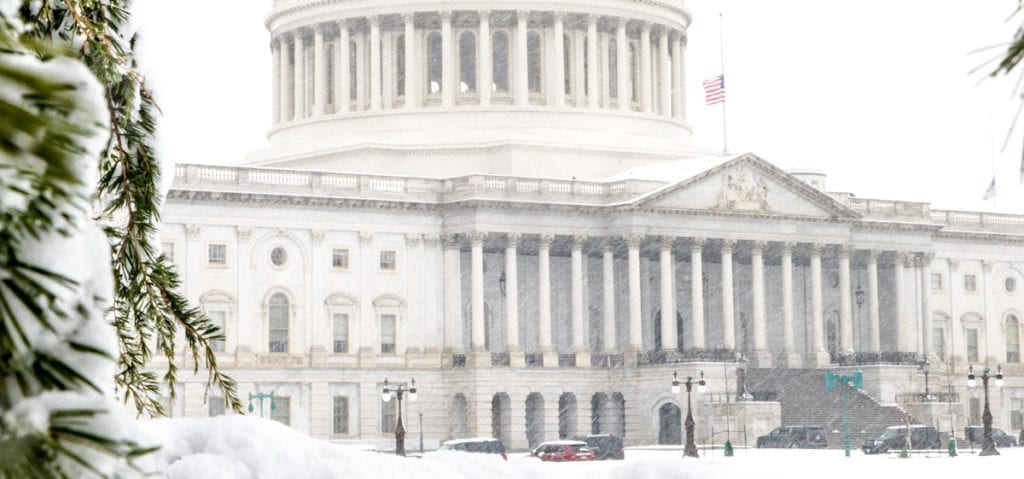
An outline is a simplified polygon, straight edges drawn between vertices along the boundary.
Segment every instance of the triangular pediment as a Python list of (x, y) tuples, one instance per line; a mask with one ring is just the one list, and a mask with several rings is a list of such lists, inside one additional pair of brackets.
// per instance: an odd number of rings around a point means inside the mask
[(747, 153), (685, 179), (668, 185), (636, 200), (636, 206), (661, 209), (701, 210), (725, 213), (758, 214), (781, 216), (830, 218), (859, 218), (859, 214), (847, 206), (753, 154)]

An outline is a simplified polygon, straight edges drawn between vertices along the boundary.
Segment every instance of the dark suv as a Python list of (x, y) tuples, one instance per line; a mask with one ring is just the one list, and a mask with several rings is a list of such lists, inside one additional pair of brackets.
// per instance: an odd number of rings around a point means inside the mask
[(613, 459), (620, 460), (624, 459), (624, 452), (622, 440), (616, 436), (607, 434), (594, 434), (596, 435), (580, 436), (574, 439), (586, 442), (589, 449), (594, 452), (596, 460), (600, 460)]
[[(867, 439), (862, 447), (864, 454), (882, 454), (891, 450), (896, 451), (901, 450), (906, 446), (907, 426), (893, 426), (886, 429), (877, 439)], [(910, 430), (910, 449), (939, 449), (942, 443), (938, 432), (934, 427), (921, 425), (911, 425)]]
[(824, 429), (819, 426), (783, 426), (775, 429), (767, 435), (758, 437), (756, 443), (756, 448), (827, 448), (828, 444)]
[[(998, 447), (1015, 447), (1018, 441), (1012, 436), (1007, 434), (999, 428), (991, 428), (993, 443)], [(983, 441), (983, 426), (969, 426), (965, 427), (964, 434), (965, 441), (972, 446), (980, 446)]]

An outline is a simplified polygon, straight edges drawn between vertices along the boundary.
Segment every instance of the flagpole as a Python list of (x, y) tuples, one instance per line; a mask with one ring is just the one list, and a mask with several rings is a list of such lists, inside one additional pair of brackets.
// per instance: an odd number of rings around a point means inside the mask
[[(722, 86), (723, 90), (725, 87), (724, 81), (725, 76), (724, 63), (724, 35), (723, 16), (721, 12), (719, 13), (720, 27), (720, 70)], [(723, 148), (722, 152), (723, 156), (728, 155), (727, 140), (726, 101), (722, 100), (723, 139)]]

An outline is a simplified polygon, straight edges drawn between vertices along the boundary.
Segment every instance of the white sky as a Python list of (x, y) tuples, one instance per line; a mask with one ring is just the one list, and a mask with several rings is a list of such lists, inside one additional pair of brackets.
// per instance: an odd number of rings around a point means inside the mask
[[(1019, 174), (1024, 125), (1020, 126), (1004, 151), (1000, 150), (1017, 108), (1012, 92), (1016, 77), (993, 80), (969, 70), (998, 55), (996, 48), (970, 54), (973, 50), (1007, 43), (1021, 18), (1005, 22), (1017, 5), (1017, 0), (776, 0), (690, 0), (685, 3), (694, 15), (687, 50), (688, 116), (695, 129), (693, 144), (703, 148), (721, 149), (721, 107), (705, 107), (700, 81), (719, 72), (719, 11), (724, 17), (729, 151), (736, 153), (750, 151), (783, 168), (812, 168), (828, 174), (828, 190), (852, 192), (859, 197), (931, 202), (934, 208), (1024, 213), (1024, 193)], [(269, 35), (262, 24), (271, 2), (264, 0), (135, 0), (140, 34), (140, 61), (164, 113), (161, 128), (161, 152), (176, 162), (236, 164), (250, 151), (264, 146), (271, 112)], [(996, 202), (980, 200), (995, 169), (998, 192)]]

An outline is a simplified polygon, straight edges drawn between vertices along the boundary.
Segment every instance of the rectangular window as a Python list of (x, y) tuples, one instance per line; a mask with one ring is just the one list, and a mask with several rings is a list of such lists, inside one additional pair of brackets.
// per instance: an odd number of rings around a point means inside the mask
[(931, 273), (930, 277), (931, 279), (931, 290), (936, 291), (941, 291), (943, 288), (943, 275), (940, 273)]
[(1015, 323), (1009, 323), (1004, 326), (1004, 332), (1006, 347), (1006, 361), (1009, 363), (1019, 363), (1020, 361), (1019, 326)]
[(395, 271), (397, 266), (396, 261), (396, 251), (380, 251), (380, 260), (379, 262), (380, 270), (387, 271)]
[(273, 420), (285, 425), (290, 425), (290, 397), (275, 396), (273, 400), (273, 407), (271, 408), (270, 415), (271, 420)]
[(1017, 430), (1024, 429), (1024, 399), (1018, 398), (1010, 398), (1010, 430)]
[(174, 262), (174, 244), (171, 242), (162, 242), (161, 247), (162, 251), (169, 261)]
[[(207, 315), (213, 324), (218, 327), (222, 336), (225, 336), (225, 327), (226, 311), (222, 310), (213, 310), (207, 312)], [(225, 340), (221, 339), (210, 342), (211, 349), (216, 352), (224, 352), (225, 348)]]
[(385, 401), (381, 400), (381, 433), (394, 433), (395, 431), (397, 418), (396, 407), (397, 400), (393, 398), (391, 401)]
[(978, 344), (978, 329), (968, 329), (965, 331), (966, 335), (967, 359), (971, 362), (977, 362), (979, 357)]
[(349, 269), (349, 249), (333, 249), (332, 254), (332, 267), (340, 269)]
[(964, 290), (967, 292), (976, 292), (976, 276), (972, 274), (965, 274), (964, 277)]
[(937, 327), (933, 329), (933, 352), (940, 358), (945, 358), (944, 328)]
[(381, 354), (394, 354), (396, 346), (395, 344), (396, 316), (389, 314), (384, 314), (380, 316), (381, 339)]
[(333, 399), (333, 434), (349, 434), (349, 404), (348, 397), (344, 396), (335, 396)]
[(345, 313), (335, 313), (333, 316), (334, 335), (333, 340), (333, 353), (348, 353), (348, 339), (349, 333), (348, 329), (349, 323), (349, 315)]
[(208, 399), (208, 408), (207, 406), (208, 417), (214, 417), (226, 414), (225, 413), (225, 406), (223, 397), (210, 396)]
[(226, 244), (210, 244), (208, 248), (208, 264), (213, 265), (226, 265)]
[(970, 425), (981, 425), (981, 402), (980, 398), (969, 398), (969, 417)]

